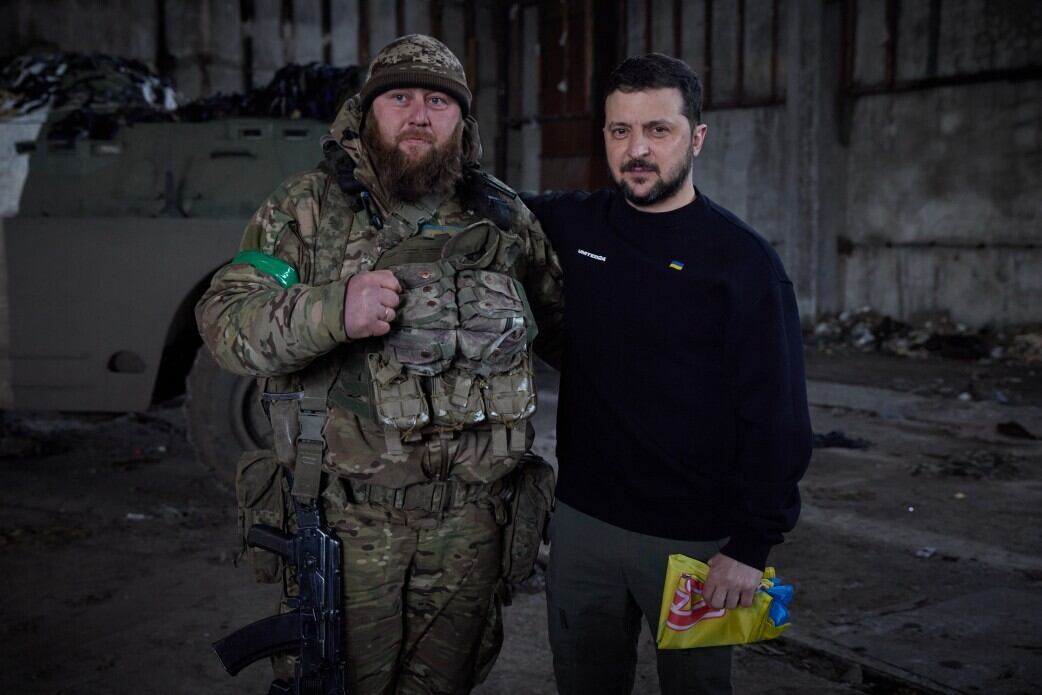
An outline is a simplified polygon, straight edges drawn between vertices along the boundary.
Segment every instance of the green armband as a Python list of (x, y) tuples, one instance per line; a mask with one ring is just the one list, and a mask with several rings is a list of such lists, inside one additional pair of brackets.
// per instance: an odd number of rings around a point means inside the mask
[(232, 259), (232, 263), (248, 264), (260, 271), (273, 277), (283, 288), (287, 288), (299, 282), (299, 277), (295, 268), (282, 260), (256, 250), (241, 251)]

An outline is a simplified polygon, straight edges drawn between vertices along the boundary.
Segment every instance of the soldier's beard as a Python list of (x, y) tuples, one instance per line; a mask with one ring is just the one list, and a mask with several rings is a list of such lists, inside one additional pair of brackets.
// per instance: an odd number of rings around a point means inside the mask
[[(419, 159), (412, 159), (399, 149), (398, 142), (388, 143), (383, 140), (374, 119), (366, 119), (362, 134), (362, 141), (368, 152), (378, 179), (387, 193), (397, 201), (415, 202), (428, 195), (444, 196), (451, 194), (462, 177), (462, 166), (461, 149), (463, 125), (461, 121), (448, 141), (442, 145), (433, 147)], [(399, 139), (412, 133), (399, 134)]]

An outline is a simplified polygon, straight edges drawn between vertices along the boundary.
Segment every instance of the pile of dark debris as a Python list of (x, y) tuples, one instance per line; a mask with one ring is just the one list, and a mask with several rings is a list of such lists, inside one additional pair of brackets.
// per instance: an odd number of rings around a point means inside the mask
[(953, 322), (947, 312), (937, 312), (914, 321), (904, 322), (882, 314), (870, 307), (863, 307), (856, 310), (822, 316), (805, 339), (808, 346), (828, 352), (848, 350), (882, 353), (914, 358), (937, 356), (950, 359), (971, 360), (985, 362), (1014, 362), (1024, 364), (1042, 364), (1042, 326), (1026, 326), (1015, 329), (995, 329), (988, 327), (972, 329), (961, 323)]
[(157, 75), (141, 62), (103, 54), (53, 53), (39, 54), (29, 53), (15, 56), (0, 66), (0, 120), (21, 116), (45, 107), (50, 108), (48, 138), (54, 140), (85, 138), (101, 140), (113, 138), (120, 128), (135, 123), (160, 122), (197, 122), (233, 117), (243, 117), (332, 120), (343, 98), (356, 92), (361, 82), (358, 67), (335, 67), (324, 63), (290, 64), (277, 71), (267, 85), (243, 93), (217, 94), (180, 105), (171, 81)]

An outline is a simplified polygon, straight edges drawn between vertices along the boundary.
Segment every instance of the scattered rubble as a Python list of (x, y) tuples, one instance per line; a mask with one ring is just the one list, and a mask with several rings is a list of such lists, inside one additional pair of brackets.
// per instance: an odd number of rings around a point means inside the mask
[[(997, 331), (987, 327), (972, 329), (961, 323), (953, 322), (947, 312), (934, 312), (918, 321), (904, 322), (882, 314), (866, 305), (856, 310), (822, 316), (806, 338), (809, 345), (828, 350), (852, 348), (864, 352), (878, 352), (914, 358), (937, 356), (951, 359), (989, 361), (1013, 361), (1027, 364), (1042, 363), (1042, 332), (1036, 327), (1025, 327), (1020, 330)], [(994, 397), (1001, 403), (1005, 394), (998, 393)]]
[(118, 471), (132, 471), (144, 465), (155, 464), (187, 447), (183, 442), (185, 434), (181, 422), (167, 420), (171, 411), (178, 412), (172, 404), (169, 409), (158, 409), (149, 414), (76, 413), (42, 412), (28, 413), (0, 412), (0, 461), (13, 461), (27, 457), (48, 458), (72, 453), (86, 458), (96, 465), (106, 465)]
[(994, 480), (1011, 480), (1020, 476), (1020, 457), (983, 449), (975, 449), (937, 459), (932, 459), (918, 462), (911, 471), (909, 475), (916, 476), (927, 474), (939, 477), (962, 477), (977, 480), (985, 479)]
[(1033, 332), (1015, 335), (1007, 351), (1009, 356), (1022, 362), (1030, 364), (1042, 364), (1042, 332)]
[(73, 527), (61, 525), (42, 527), (31, 527), (21, 526), (10, 529), (0, 529), (0, 546), (23, 544), (51, 546), (64, 545), (88, 537), (91, 533), (88, 529), (81, 527)]
[(937, 550), (936, 548), (931, 546), (921, 548), (915, 552), (915, 557), (922, 559), (928, 559), (932, 557), (936, 554)]
[(869, 447), (871, 443), (866, 440), (858, 438), (851, 438), (841, 431), (837, 430), (833, 430), (825, 434), (814, 433), (813, 438), (813, 448), (835, 448), (858, 449), (865, 449)]

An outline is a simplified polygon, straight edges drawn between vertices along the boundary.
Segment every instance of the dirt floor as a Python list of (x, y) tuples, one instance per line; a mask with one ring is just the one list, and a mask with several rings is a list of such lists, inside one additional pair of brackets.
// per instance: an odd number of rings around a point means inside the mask
[[(770, 560), (796, 588), (792, 627), (782, 639), (739, 650), (735, 674), (738, 693), (1034, 693), (1042, 679), (1042, 402), (1042, 368), (815, 352), (808, 354), (813, 425), (829, 448), (818, 448), (803, 486), (804, 512), (799, 525)], [(154, 693), (266, 693), (269, 677), (265, 665), (255, 664), (234, 679), (224, 673), (209, 646), (214, 639), (273, 611), (278, 587), (255, 584), (247, 567), (237, 567), (234, 500), (191, 455), (177, 401), (141, 415), (102, 416), (43, 413), (6, 413), (0, 457), (0, 541), (6, 598), (0, 629), (0, 680), (6, 692), (79, 694)], [(507, 647), (480, 695), (554, 693), (539, 575), (507, 611)], [(653, 649), (645, 634), (635, 693), (657, 693)], [(553, 385), (543, 387), (539, 450), (552, 454)]]

